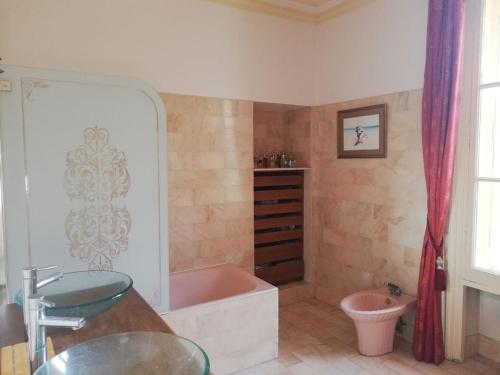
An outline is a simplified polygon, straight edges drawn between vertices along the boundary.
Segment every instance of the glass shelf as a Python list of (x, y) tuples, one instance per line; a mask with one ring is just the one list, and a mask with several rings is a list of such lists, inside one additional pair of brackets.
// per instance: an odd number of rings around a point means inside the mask
[[(108, 309), (121, 299), (132, 286), (133, 282), (129, 276), (123, 273), (110, 271), (81, 271), (77, 272), (65, 273), (61, 279), (57, 281), (42, 287), (38, 290), (38, 294), (45, 296), (47, 300), (55, 303), (55, 307), (45, 309), (48, 316), (71, 316), (89, 318), (99, 315)], [(16, 303), (22, 306), (22, 294), (20, 291), (16, 296)]]
[(138, 375), (142, 374), (155, 375), (208, 375), (210, 370), (209, 359), (203, 350), (196, 344), (182, 337), (160, 332), (131, 332), (107, 336), (86, 342), (72, 347), (56, 356), (37, 370), (33, 375), (78, 375), (82, 374), (103, 375), (115, 374), (120, 375)]

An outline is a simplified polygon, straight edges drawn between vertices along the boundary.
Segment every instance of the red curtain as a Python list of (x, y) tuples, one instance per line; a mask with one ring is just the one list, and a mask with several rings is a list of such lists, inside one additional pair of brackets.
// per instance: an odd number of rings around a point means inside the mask
[(426, 59), (422, 112), (422, 139), (425, 174), (428, 197), (427, 205), (428, 210), (427, 225), (423, 246), (418, 287), (417, 308), (413, 343), (415, 356), (418, 360), (440, 364), (444, 359), (443, 331), (442, 327), (441, 306), (442, 291), (446, 289), (446, 278), (443, 261), (443, 239), (448, 221), (448, 217), (453, 175), (457, 135), (460, 96), (459, 91), (462, 61), (463, 35), (465, 4), (464, 0), (429, 0)]

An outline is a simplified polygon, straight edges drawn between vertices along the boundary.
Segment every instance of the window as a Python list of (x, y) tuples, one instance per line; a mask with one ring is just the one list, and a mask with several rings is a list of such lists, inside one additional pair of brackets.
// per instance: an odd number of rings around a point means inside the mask
[(473, 268), (493, 273), (500, 273), (500, 0), (484, 0), (482, 16), (480, 61), (478, 65), (480, 70), (476, 86), (477, 110), (477, 117), (476, 157), (474, 169), (475, 214), (474, 233), (474, 249), (472, 263)]
[(467, 314), (466, 305), (471, 302), (466, 295), (472, 290), (481, 290), (500, 295), (500, 0), (466, 0), (466, 6), (463, 84), (462, 91), (462, 109), (460, 122), (454, 184), (453, 199), (446, 254), (449, 268), (449, 288), (446, 294), (446, 311), (445, 348), (447, 358), (463, 360), (465, 343)]

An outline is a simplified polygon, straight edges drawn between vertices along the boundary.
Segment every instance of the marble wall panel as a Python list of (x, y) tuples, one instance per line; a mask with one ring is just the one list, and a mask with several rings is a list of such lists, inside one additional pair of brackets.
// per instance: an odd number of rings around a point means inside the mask
[[(337, 305), (345, 295), (364, 289), (381, 287), (386, 280), (400, 285), (405, 293), (416, 296), (421, 248), (426, 220), (426, 195), (421, 146), (421, 110), (422, 90), (415, 90), (359, 100), (313, 107), (311, 117), (311, 162), (313, 177), (313, 280), (316, 298)], [(337, 159), (337, 112), (340, 110), (368, 106), (387, 102), (388, 108), (388, 158), (374, 159)]]
[(257, 157), (262, 156), (271, 152), (277, 152), (284, 151), (293, 155), (297, 162), (297, 166), (309, 166), (311, 161), (311, 107), (305, 107), (287, 111), (274, 111), (254, 109), (254, 152)]
[(170, 271), (174, 272), (204, 267), (229, 262), (253, 272), (253, 102), (246, 101), (166, 94), (162, 94), (168, 116), (169, 197)]

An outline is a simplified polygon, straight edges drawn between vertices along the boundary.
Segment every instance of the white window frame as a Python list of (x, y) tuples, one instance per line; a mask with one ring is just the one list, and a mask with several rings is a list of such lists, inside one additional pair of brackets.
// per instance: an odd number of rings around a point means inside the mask
[(473, 264), (475, 247), (475, 238), (477, 187), (480, 181), (500, 183), (500, 178), (479, 177), (477, 171), (479, 132), (479, 103), (481, 89), (500, 87), (500, 82), (480, 84), (480, 56), (482, 21), (483, 0), (473, 0), (469, 8), (473, 8), (470, 13), (465, 43), (464, 66), (464, 82), (462, 90), (463, 95), (462, 114), (460, 126), (458, 156), (456, 166), (458, 176), (457, 183), (463, 185), (463, 191), (466, 195), (462, 199), (465, 203), (463, 230), (464, 234), (462, 252), (464, 263), (464, 276), (465, 284), (482, 285), (481, 289), (500, 294), (500, 274), (475, 268)]
[(480, 84), (480, 53), (484, 0), (467, 0), (467, 7), (465, 29), (464, 61), (462, 87), (462, 101), (454, 182), (449, 229), (445, 244), (448, 264), (449, 278), (449, 288), (446, 294), (445, 317), (445, 345), (447, 359), (464, 361), (465, 331), (465, 315), (467, 299), (467, 287), (485, 291), (496, 294), (500, 294), (500, 275), (478, 269), (473, 267), (476, 202), (476, 193), (477, 181), (491, 181), (500, 182), (499, 178), (478, 178), (476, 172), (479, 117), (479, 97), (481, 88), (492, 87), (500, 87), (500, 81), (493, 84)]

